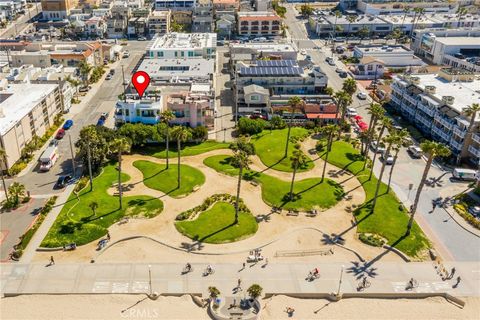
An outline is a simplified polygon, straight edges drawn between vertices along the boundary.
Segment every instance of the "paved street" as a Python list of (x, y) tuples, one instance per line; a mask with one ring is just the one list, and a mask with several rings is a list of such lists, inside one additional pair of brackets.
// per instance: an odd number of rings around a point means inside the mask
[(230, 88), (231, 82), (231, 78), (228, 69), (228, 64), (229, 58), (224, 55), (228, 52), (228, 46), (217, 47), (217, 72), (215, 82), (215, 93), (216, 99), (215, 103), (216, 107), (215, 132), (210, 138), (216, 139), (218, 141), (232, 141), (232, 132), (235, 124), (233, 120), (234, 114), (233, 106), (234, 106), (233, 92)]
[(0, 37), (5, 38), (14, 37), (21, 34), (23, 30), (27, 28), (30, 24), (29, 20), (33, 17), (41, 12), (41, 3), (32, 3), (33, 6), (29, 9), (24, 9), (26, 10), (25, 14), (21, 16), (16, 20), (12, 22), (4, 29), (0, 29)]
[[(152, 284), (152, 291), (171, 294), (196, 293), (206, 293), (208, 286), (215, 286), (222, 292), (231, 292), (237, 284), (237, 280), (241, 278), (243, 291), (254, 282), (260, 284), (266, 293), (328, 293), (337, 292), (342, 268), (342, 263), (328, 263), (317, 265), (291, 262), (287, 264), (270, 264), (266, 266), (261, 262), (253, 266), (247, 265), (245, 269), (240, 271), (241, 266), (237, 264), (228, 264), (212, 265), (215, 271), (214, 275), (202, 276), (206, 264), (192, 264), (193, 272), (182, 275), (184, 264), (151, 264)], [(28, 293), (149, 293), (149, 266), (145, 264), (57, 264), (49, 267), (43, 264), (16, 265), (2, 265), (1, 292), (5, 294)], [(413, 292), (422, 293), (447, 292), (457, 296), (480, 296), (480, 268), (469, 263), (455, 263), (456, 273), (452, 280), (442, 281), (431, 263), (415, 263), (403, 264), (379, 262), (371, 265), (366, 270), (354, 263), (345, 263), (340, 292), (355, 292), (361, 278), (366, 274), (372, 285), (364, 292), (371, 293), (398, 293)], [(319, 267), (321, 277), (312, 281), (305, 280), (309, 271)], [(410, 291), (405, 290), (406, 284), (413, 276), (418, 282), (418, 287)], [(457, 289), (453, 288), (458, 274), (462, 279)], [(444, 265), (450, 272), (451, 265)], [(239, 295), (245, 295), (244, 291)]]
[[(431, 200), (438, 197), (452, 196), (459, 193), (467, 188), (467, 183), (453, 182), (448, 179), (452, 175), (448, 173), (442, 179), (442, 187), (425, 187), (419, 204), (417, 221), (440, 252), (445, 258), (463, 261), (480, 261), (480, 237), (466, 231), (455, 222), (443, 209), (439, 208), (433, 213), (429, 213), (432, 207)], [(393, 190), (408, 209), (412, 203), (425, 166), (425, 161), (421, 159), (412, 159), (405, 150), (401, 150), (393, 176), (392, 181)], [(315, 64), (320, 65), (322, 69), (328, 76), (329, 84), (335, 91), (341, 89), (343, 81), (335, 71), (337, 67), (345, 68), (345, 66), (335, 58), (336, 66), (330, 66), (325, 61), (326, 57), (331, 55), (330, 46), (325, 47), (323, 40), (304, 40), (295, 42), (300, 50), (305, 49)], [(292, 8), (288, 7), (286, 21), (292, 39), (305, 39), (307, 35), (304, 25), (304, 21), (297, 20)], [(367, 123), (370, 118), (367, 108), (372, 100), (360, 100), (354, 95), (352, 106), (356, 108), (359, 113)], [(433, 166), (429, 173), (429, 177), (439, 177), (447, 173), (437, 166)], [(377, 161), (374, 170), (378, 177), (381, 166), (381, 162)], [(386, 173), (383, 180), (388, 182), (388, 173)], [(322, 50), (310, 49), (318, 45)], [(409, 185), (413, 183), (413, 188), (409, 191)], [(450, 206), (449, 210), (454, 210)]]

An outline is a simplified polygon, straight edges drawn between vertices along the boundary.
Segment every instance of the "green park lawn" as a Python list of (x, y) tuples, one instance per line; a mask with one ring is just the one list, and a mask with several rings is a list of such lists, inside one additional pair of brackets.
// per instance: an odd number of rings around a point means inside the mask
[[(214, 150), (221, 149), (227, 149), (229, 145), (228, 143), (223, 143), (212, 140), (208, 140), (199, 144), (190, 144), (182, 145), (181, 156), (191, 156), (200, 154)], [(157, 146), (145, 146), (140, 149), (142, 150), (134, 150), (138, 153), (164, 159), (166, 156), (166, 150), (165, 145), (161, 145)], [(169, 158), (177, 158), (177, 145), (175, 141), (171, 141), (170, 143)]]
[[(288, 172), (293, 172), (291, 165), (290, 156), (291, 158), (294, 148), (294, 144), (290, 139), (288, 153), (287, 157), (284, 157), (285, 148), (285, 144), (288, 129), (283, 129), (281, 130), (272, 130), (272, 132), (265, 130), (261, 133), (252, 137), (250, 142), (254, 143), (257, 154), (263, 163), (268, 167), (270, 167), (276, 170)], [(299, 127), (291, 127), (291, 137), (304, 137), (308, 135), (308, 131), (306, 129)], [(309, 161), (304, 168), (300, 168), (299, 171), (307, 171), (312, 169), (314, 165), (312, 161)]]
[[(280, 207), (287, 209), (307, 211), (314, 209), (326, 209), (332, 207), (340, 200), (344, 193), (342, 187), (330, 179), (325, 179), (323, 183), (320, 178), (312, 178), (296, 181), (294, 184), (294, 192), (296, 196), (293, 201), (289, 200), (288, 196), (290, 188), (290, 181), (284, 181), (268, 175), (249, 170), (245, 172), (244, 179), (249, 180), (253, 179), (257, 181), (261, 184), (262, 192), (262, 198), (268, 205)], [(219, 155), (209, 157), (204, 160), (204, 164), (220, 172), (233, 176), (238, 175), (238, 169), (230, 164), (232, 157), (227, 155)]]
[[(377, 182), (377, 178), (373, 175), (370, 181), (368, 179), (370, 173), (370, 169), (363, 170), (363, 161), (359, 151), (353, 147), (350, 143), (343, 141), (335, 141), (328, 158), (329, 162), (336, 166), (347, 170), (354, 174), (362, 184), (366, 194), (366, 202), (355, 211), (354, 214), (358, 222), (358, 232), (363, 233), (374, 233), (388, 239), (388, 244), (393, 246), (412, 257), (416, 257), (421, 251), (430, 247), (430, 243), (419, 226), (415, 222), (412, 228), (411, 233), (408, 237), (404, 238), (409, 218), (406, 210), (401, 204), (392, 191), (387, 194), (387, 184), (381, 183), (378, 200), (373, 215), (369, 206), (374, 196)], [(324, 151), (319, 154), (324, 157)]]
[(239, 212), (238, 223), (234, 225), (235, 217), (235, 210), (233, 205), (225, 202), (217, 202), (209, 209), (199, 214), (195, 220), (191, 220), (176, 222), (175, 225), (178, 231), (191, 239), (202, 242), (215, 244), (232, 242), (241, 240), (253, 235), (257, 231), (258, 227), (256, 220), (251, 214), (243, 212)]
[[(94, 189), (90, 192), (89, 186), (80, 191), (78, 201), (73, 191), (41, 245), (43, 247), (60, 247), (66, 244), (74, 242), (78, 245), (83, 245), (100, 238), (106, 235), (108, 227), (120, 220), (125, 216), (143, 216), (149, 218), (156, 216), (163, 210), (163, 203), (158, 199), (148, 196), (132, 196), (123, 198), (123, 209), (119, 209), (119, 201), (118, 197), (109, 195), (107, 191), (118, 178), (118, 172), (115, 168), (117, 164), (110, 164), (105, 166), (102, 173), (94, 179), (93, 183)], [(94, 201), (98, 203), (95, 216), (88, 205)], [(130, 179), (129, 175), (123, 174), (122, 181), (124, 182)]]
[(205, 183), (205, 177), (203, 173), (197, 169), (187, 165), (181, 164), (180, 167), (181, 168), (180, 187), (178, 187), (177, 179), (178, 171), (178, 165), (170, 163), (168, 171), (165, 164), (160, 164), (142, 160), (138, 160), (133, 163), (134, 166), (142, 172), (144, 178), (143, 183), (149, 188), (161, 191), (173, 197), (178, 197), (187, 195), (192, 192), (196, 186), (200, 186)]

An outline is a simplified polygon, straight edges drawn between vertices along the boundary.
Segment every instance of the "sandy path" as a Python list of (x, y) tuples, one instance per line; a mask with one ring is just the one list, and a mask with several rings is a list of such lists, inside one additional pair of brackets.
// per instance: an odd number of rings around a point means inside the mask
[[(296, 217), (288, 216), (284, 213), (270, 215), (268, 221), (260, 222), (258, 232), (251, 237), (234, 243), (224, 244), (202, 244), (201, 252), (210, 252), (226, 254), (232, 253), (232, 258), (244, 259), (245, 255), (237, 253), (259, 247), (277, 239), (286, 240), (272, 243), (264, 253), (273, 255), (278, 250), (307, 250), (310, 246), (314, 249), (324, 246), (321, 241), (323, 237), (322, 232), (326, 234), (341, 234), (346, 240), (346, 246), (357, 251), (366, 259), (371, 259), (385, 250), (364, 245), (356, 237), (356, 228), (352, 228), (352, 215), (345, 209), (352, 204), (360, 204), (364, 202), (365, 196), (363, 189), (357, 179), (350, 174), (327, 163), (327, 177), (340, 183), (351, 199), (339, 202), (336, 206), (320, 213), (317, 217), (311, 218), (301, 214)], [(126, 188), (125, 195), (149, 195), (161, 199), (164, 203), (164, 212), (152, 219), (135, 219), (124, 225), (114, 225), (109, 228), (113, 240), (138, 235), (153, 237), (175, 248), (180, 248), (193, 244), (192, 240), (177, 232), (173, 222), (178, 214), (202, 203), (208, 196), (218, 193), (235, 194), (237, 178), (219, 173), (203, 164), (205, 158), (215, 155), (231, 154), (231, 150), (215, 150), (202, 154), (182, 158), (182, 163), (196, 168), (202, 171), (207, 180), (198, 190), (183, 198), (173, 198), (159, 191), (144, 186), (142, 173), (132, 163), (138, 160), (146, 160), (156, 163), (165, 163), (165, 159), (139, 155), (123, 156), (122, 170), (132, 178), (125, 184)], [(137, 257), (136, 261), (148, 261), (186, 259), (187, 253), (168, 248), (149, 240), (137, 240), (127, 242), (107, 250), (105, 254), (98, 259), (102, 261), (124, 261), (132, 256)], [(242, 181), (241, 197), (255, 216), (269, 214), (271, 209), (263, 201), (261, 195), (261, 187)], [(59, 259), (69, 261), (88, 261), (97, 254), (95, 253), (96, 242), (78, 248), (75, 252), (57, 253)], [(315, 155), (309, 155), (308, 150), (315, 147), (315, 140), (309, 138), (302, 143), (303, 150), (316, 163), (312, 171), (297, 173), (298, 180), (321, 176), (324, 162)], [(291, 180), (291, 173), (269, 169), (256, 157), (252, 157), (252, 169), (268, 174), (287, 181)], [(356, 258), (350, 253), (339, 248), (333, 256), (329, 256), (332, 262), (338, 259), (350, 260)], [(34, 260), (47, 260), (49, 253), (38, 253)], [(393, 254), (387, 254), (384, 259), (400, 261), (399, 257)], [(304, 228), (315, 228), (320, 231), (305, 231)], [(109, 191), (113, 195), (116, 189), (112, 187)], [(204, 260), (209, 258), (199, 257)]]
[[(0, 299), (1, 319), (30, 319), (35, 320), (78, 319), (162, 319), (166, 320), (195, 319), (211, 319), (207, 314), (206, 310), (195, 305), (190, 296), (174, 297), (160, 297), (155, 301), (147, 299), (142, 295), (57, 295), (53, 297), (48, 295), (31, 295)], [(279, 296), (262, 300), (263, 308), (260, 315), (260, 319), (299, 319), (305, 320), (314, 319), (458, 319), (477, 319), (480, 312), (480, 298), (465, 298), (466, 304), (462, 310), (442, 298), (412, 299), (345, 299), (334, 303), (321, 299), (297, 299), (284, 296)], [(287, 306), (293, 307), (295, 311), (293, 317), (289, 318), (284, 311)]]

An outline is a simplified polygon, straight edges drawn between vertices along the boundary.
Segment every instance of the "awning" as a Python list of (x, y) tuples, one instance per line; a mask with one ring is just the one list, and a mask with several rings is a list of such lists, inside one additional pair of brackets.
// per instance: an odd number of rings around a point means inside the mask
[(336, 114), (336, 113), (306, 113), (307, 119), (337, 119), (341, 117)]

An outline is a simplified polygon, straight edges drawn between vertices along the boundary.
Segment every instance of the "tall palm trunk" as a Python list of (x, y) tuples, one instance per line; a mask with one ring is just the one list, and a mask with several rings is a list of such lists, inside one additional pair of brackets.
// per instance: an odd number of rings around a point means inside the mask
[(399, 152), (400, 149), (398, 148), (395, 153), (394, 159), (392, 165), (390, 169), (388, 182), (387, 189), (387, 194), (390, 190), (391, 180), (392, 178), (393, 170), (397, 160)]
[(119, 199), (119, 208), (122, 209), (122, 192), (121, 175), (121, 168), (122, 158), (121, 159), (122, 153), (123, 152), (119, 151), (118, 156), (118, 181)]
[(329, 153), (331, 150), (331, 146), (333, 138), (333, 133), (331, 133), (328, 139), (327, 145), (327, 149), (324, 163), (322, 175), (321, 182), (325, 181), (324, 180), (326, 169), (327, 164), (328, 160)]
[[(169, 130), (168, 123), (167, 123), (166, 140), (166, 169), (170, 168), (169, 167)], [(177, 150), (177, 152), (180, 152), (180, 150)]]
[[(377, 148), (375, 150), (374, 156), (372, 162), (372, 170), (370, 172), (369, 179), (367, 180), (371, 180), (373, 173), (373, 171), (376, 160), (378, 154), (377, 149), (378, 151), (378, 145), (377, 143)], [(385, 125), (383, 125), (379, 134), (378, 141), (379, 142), (380, 142), (383, 135), (385, 129)]]
[(377, 121), (375, 117), (371, 123), (370, 121), (369, 132), (363, 153), (365, 157), (365, 159), (364, 164), (362, 170), (365, 170), (368, 161), (369, 147), (371, 143), (374, 133), (373, 131), (376, 125), (376, 123)]
[(293, 200), (293, 190), (295, 178), (298, 165), (295, 165), (294, 168), (291, 184), (290, 189), (290, 200)]
[(240, 162), (239, 167), (239, 175), (237, 183), (237, 189), (235, 205), (235, 224), (238, 223), (239, 205), (240, 191), (242, 178), (243, 172), (243, 166)]
[(287, 137), (286, 142), (285, 152), (284, 157), (287, 157), (288, 153), (289, 143), (290, 136), (291, 134), (291, 130), (294, 114), (295, 109), (293, 109), (289, 124), (288, 125)]
[(428, 159), (418, 188), (417, 191), (414, 202), (411, 208), (411, 214), (407, 227), (406, 235), (408, 236), (410, 233), (413, 224), (414, 218), (422, 190), (425, 184), (428, 174), (429, 171), (433, 161), (433, 154), (430, 154), (429, 158)]
[(177, 184), (179, 188), (181, 183), (180, 178), (180, 157), (181, 143), (179, 138), (177, 141), (177, 152), (178, 166), (177, 175)]
[(2, 183), (3, 185), (3, 187), (5, 194), (7, 202), (9, 201), (9, 197), (8, 192), (6, 185), (6, 183), (4, 177), (3, 170), (0, 169)]
[[(375, 193), (372, 204), (372, 212), (373, 214), (376, 204), (380, 187), (382, 182), (382, 178), (385, 170), (386, 164), (386, 159), (384, 159), (379, 177), (377, 183)], [(389, 144), (386, 150), (386, 154), (390, 154), (389, 153), (391, 149), (391, 144)]]

